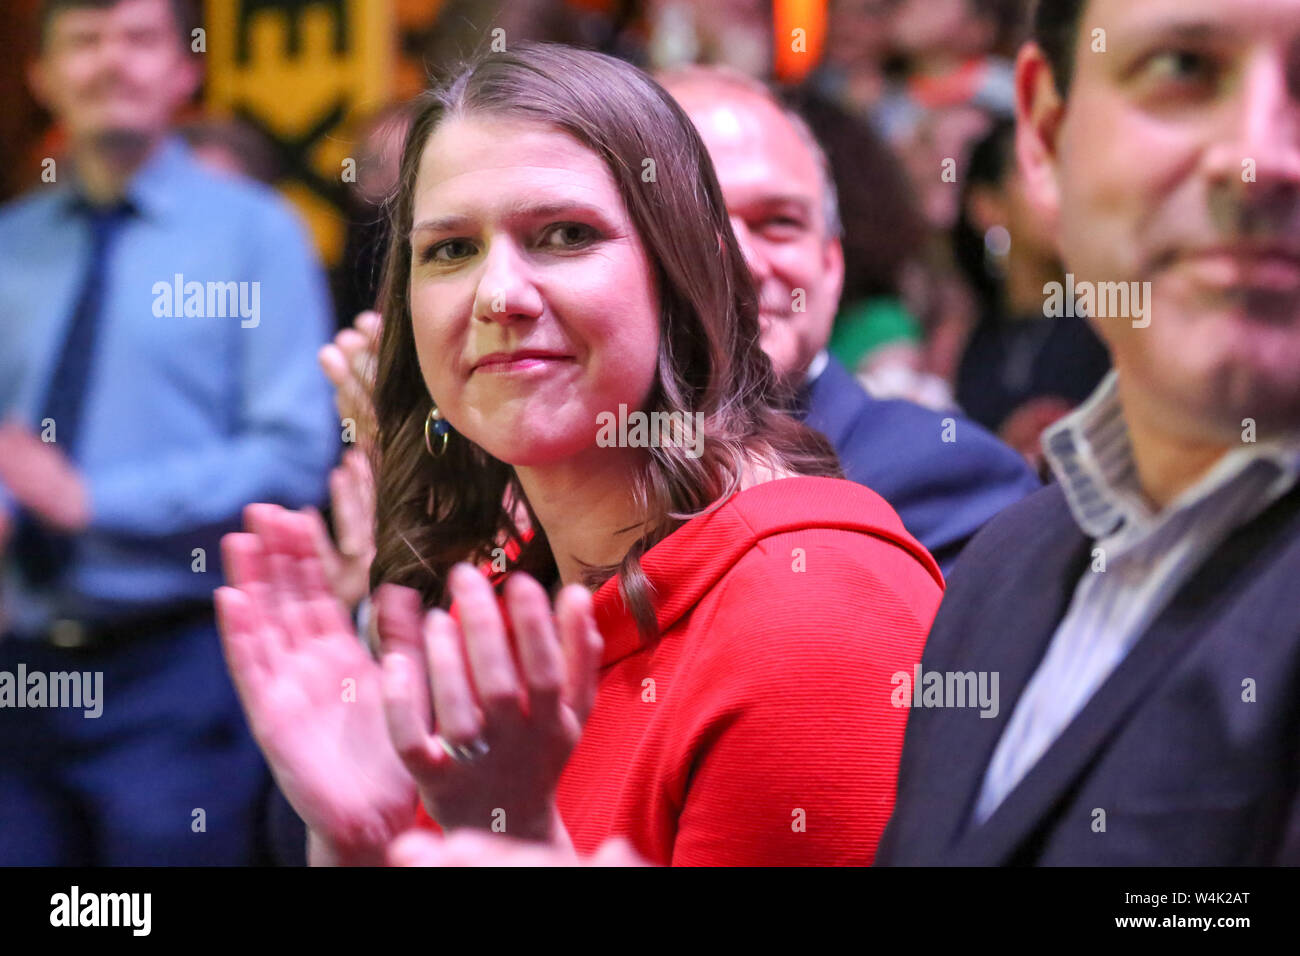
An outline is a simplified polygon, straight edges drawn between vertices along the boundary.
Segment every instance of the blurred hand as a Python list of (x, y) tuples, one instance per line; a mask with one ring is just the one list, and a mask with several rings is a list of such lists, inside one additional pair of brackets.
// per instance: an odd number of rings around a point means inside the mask
[(332, 512), (337, 548), (319, 512), (312, 506), (302, 510), (309, 520), (316, 554), (321, 562), (325, 578), (334, 594), (351, 613), (368, 593), (370, 566), (375, 554), (374, 530), (374, 488), (370, 467), (364, 452), (354, 448), (344, 452), (342, 464), (332, 470), (330, 477)]
[(387, 858), (390, 866), (437, 866), (470, 867), (496, 866), (543, 867), (574, 866), (643, 867), (653, 865), (640, 856), (625, 838), (614, 838), (606, 841), (593, 856), (582, 858), (569, 848), (527, 842), (479, 831), (462, 830), (443, 837), (426, 830), (411, 830), (399, 837), (390, 845)]
[(379, 336), (382, 326), (381, 316), (375, 311), (363, 311), (356, 317), (353, 328), (340, 331), (332, 344), (324, 346), (318, 354), (318, 360), (326, 375), (336, 388), (336, 407), (341, 420), (350, 419), (356, 423), (356, 443), (363, 448), (372, 447), (377, 431), (373, 402), (373, 393)]
[(507, 833), (525, 839), (564, 844), (568, 838), (554, 804), (555, 787), (594, 700), (603, 643), (595, 625), (590, 592), (574, 584), (559, 593), (554, 621), (547, 593), (534, 579), (517, 572), (506, 581), (505, 601), (514, 637), (513, 650), (493, 587), (477, 569), (461, 563), (450, 573), (450, 589), (461, 623), (440, 609), (431, 610), (423, 621), (424, 662), (407, 655), (389, 652), (384, 606), (379, 607), (379, 628), (384, 650), (383, 700), (393, 745), (415, 779), (425, 808), (446, 832), (461, 827), (484, 829), (503, 824)]
[[(411, 825), (416, 807), (416, 785), (391, 745), (385, 725), (380, 668), (358, 640), (351, 623), (326, 581), (309, 517), (273, 505), (255, 504), (245, 510), (246, 533), (227, 534), (221, 543), (228, 586), (217, 589), (215, 599), (226, 660), (251, 729), (285, 797), (304, 820), (314, 838), (328, 848), (327, 858), (342, 863), (381, 863), (386, 844)], [(418, 629), (385, 635), (391, 656), (421, 656)]]
[(84, 481), (74, 465), (55, 442), (48, 443), (24, 426), (14, 421), (0, 425), (0, 481), (9, 491), (16, 502), (52, 528), (65, 533), (81, 532), (90, 524), (89, 497)]

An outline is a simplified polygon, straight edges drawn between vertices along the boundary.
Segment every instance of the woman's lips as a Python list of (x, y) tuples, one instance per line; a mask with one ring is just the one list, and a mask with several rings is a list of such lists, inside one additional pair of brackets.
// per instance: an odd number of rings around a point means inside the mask
[(475, 367), (474, 372), (495, 375), (522, 375), (550, 369), (559, 364), (571, 362), (573, 357), (556, 355), (523, 355), (516, 357), (511, 356), (491, 357), (482, 361)]

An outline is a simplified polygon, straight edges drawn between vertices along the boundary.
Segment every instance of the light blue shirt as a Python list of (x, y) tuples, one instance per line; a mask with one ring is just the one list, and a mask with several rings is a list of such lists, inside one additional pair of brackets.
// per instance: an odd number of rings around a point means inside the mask
[[(110, 248), (94, 363), (78, 433), (76, 463), (87, 485), (92, 518), (88, 531), (79, 536), (63, 594), (34, 592), (19, 578), (13, 553), (6, 556), (0, 576), (7, 623), (20, 633), (41, 630), (53, 617), (92, 617), (206, 597), (222, 582), (218, 538), (239, 526), (242, 506), (271, 500), (293, 507), (322, 502), (339, 441), (330, 387), (316, 363), (316, 351), (329, 339), (332, 323), (326, 282), (305, 230), (287, 203), (266, 187), (207, 171), (178, 139), (167, 139), (133, 178), (126, 192), (135, 209)], [(0, 209), (0, 418), (16, 417), (39, 434), (41, 408), (87, 267), (90, 233), (68, 182), (45, 186)], [(237, 283), (251, 316), (207, 294), (175, 315), (177, 275), (183, 284)], [(0, 485), (0, 506), (13, 514), (13, 499)]]
[(991, 759), (972, 815), (975, 823), (983, 823), (1031, 769), (1125, 657), (1176, 592), (1227, 537), (1289, 491), (1300, 477), (1300, 441), (1245, 442), (1222, 457), (1204, 476), (1158, 513), (1151, 510), (1142, 494), (1117, 388), (1118, 375), (1113, 370), (1084, 405), (1052, 426), (1043, 437), (1044, 452), (1063, 489), (1074, 519), (1094, 543), (1092, 557), (1040, 664), (1018, 700)]

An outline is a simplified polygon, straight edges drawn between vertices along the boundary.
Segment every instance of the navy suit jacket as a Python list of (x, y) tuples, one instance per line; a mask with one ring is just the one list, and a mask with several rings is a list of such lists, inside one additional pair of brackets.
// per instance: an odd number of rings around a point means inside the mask
[[(1020, 455), (971, 420), (956, 413), (939, 413), (908, 401), (874, 399), (834, 357), (800, 400), (806, 407), (805, 423), (824, 434), (837, 451), (848, 479), (866, 485), (883, 497), (898, 513), (908, 531), (930, 551), (947, 575), (963, 545), (993, 516), (1041, 487), (1041, 483)], [(953, 418), (952, 441), (944, 441), (946, 419)]]
[(1300, 600), (1300, 487), (1228, 538), (1178, 592), (1045, 754), (983, 824), (968, 828), (970, 814), (996, 743), (1066, 611), (1076, 582), (1090, 569), (1092, 543), (1074, 522), (1060, 487), (1051, 486), (1001, 514), (970, 544), (953, 574), (924, 651), (923, 671), (998, 671), (1000, 704), (996, 718), (980, 718), (978, 708), (914, 708), (908, 718), (895, 810), (875, 857), (883, 865), (1177, 865), (1300, 864)]

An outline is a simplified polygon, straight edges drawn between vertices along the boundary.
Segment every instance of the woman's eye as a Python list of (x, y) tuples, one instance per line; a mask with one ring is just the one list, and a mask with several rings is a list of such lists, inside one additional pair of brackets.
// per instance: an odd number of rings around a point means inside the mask
[(560, 223), (548, 228), (543, 235), (541, 245), (545, 247), (557, 249), (570, 249), (587, 245), (597, 237), (596, 229), (581, 223)]
[(437, 243), (425, 250), (421, 258), (422, 263), (437, 262), (452, 262), (472, 255), (474, 251), (472, 243), (464, 239), (451, 239)]

